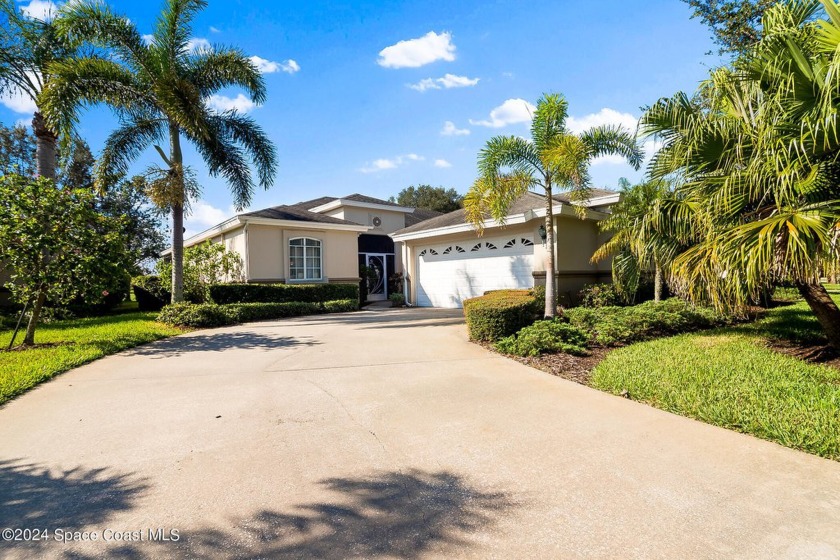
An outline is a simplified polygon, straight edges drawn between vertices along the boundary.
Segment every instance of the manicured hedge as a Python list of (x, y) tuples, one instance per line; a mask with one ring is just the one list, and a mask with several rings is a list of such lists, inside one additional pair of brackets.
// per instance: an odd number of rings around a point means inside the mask
[(533, 290), (499, 290), (486, 293), (482, 296), (464, 301), (464, 311), (470, 339), (478, 341), (495, 341), (515, 333), (534, 322), (541, 314), (540, 302)]
[(562, 352), (574, 355), (584, 355), (588, 354), (587, 345), (590, 337), (588, 332), (573, 326), (561, 319), (537, 321), (533, 324), (522, 329), (517, 334), (501, 339), (494, 346), (500, 352), (520, 356), (536, 356), (546, 353)]
[(241, 283), (214, 284), (210, 288), (210, 295), (213, 301), (218, 304), (251, 303), (272, 303), (305, 302), (322, 303), (330, 301), (350, 299), (359, 300), (359, 286), (355, 284), (263, 284)]
[(169, 305), (163, 308), (157, 320), (173, 326), (200, 328), (209, 328), (230, 325), (245, 322), (291, 317), (323, 313), (332, 313), (358, 310), (358, 299), (344, 299), (324, 302), (249, 303), (220, 305), (211, 303), (199, 304), (181, 303)]

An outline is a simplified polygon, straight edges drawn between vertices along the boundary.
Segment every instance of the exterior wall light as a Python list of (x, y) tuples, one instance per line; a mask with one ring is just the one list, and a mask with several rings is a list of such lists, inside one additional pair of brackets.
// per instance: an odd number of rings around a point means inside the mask
[(538, 228), (538, 233), (543, 243), (546, 243), (547, 233), (546, 229), (544, 225), (540, 225), (539, 230)]

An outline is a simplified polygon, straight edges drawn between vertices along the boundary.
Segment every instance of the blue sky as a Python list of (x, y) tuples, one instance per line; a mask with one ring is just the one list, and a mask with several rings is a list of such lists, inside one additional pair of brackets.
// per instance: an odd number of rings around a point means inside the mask
[[(634, 127), (641, 108), (679, 90), (691, 91), (717, 60), (705, 54), (713, 48), (706, 28), (690, 17), (690, 10), (681, 0), (557, 1), (291, 2), (267, 0), (212, 0), (194, 24), (195, 43), (239, 46), (263, 67), (268, 88), (267, 103), (254, 108), (233, 89), (214, 101), (222, 107), (237, 106), (255, 118), (278, 147), (278, 173), (274, 186), (255, 195), (252, 209), (327, 195), (339, 196), (356, 192), (386, 198), (413, 184), (443, 185), (465, 193), (475, 177), (476, 155), (488, 138), (498, 134), (527, 136), (527, 103), (534, 104), (543, 92), (563, 92), (569, 102), (573, 130), (610, 121)], [(187, 223), (191, 234), (234, 214), (225, 181), (208, 177), (204, 165), (191, 149), (185, 156), (197, 173), (204, 192)], [(78, 130), (97, 152), (115, 121), (105, 108), (87, 111)], [(142, 33), (150, 33), (160, 3), (112, 1), (112, 6), (135, 22)], [(619, 177), (642, 178), (627, 165), (607, 159), (591, 167), (594, 186), (614, 188)], [(29, 117), (27, 103), (1, 99), (0, 117), (7, 125)], [(36, 12), (49, 4), (44, 0), (20, 3)]]

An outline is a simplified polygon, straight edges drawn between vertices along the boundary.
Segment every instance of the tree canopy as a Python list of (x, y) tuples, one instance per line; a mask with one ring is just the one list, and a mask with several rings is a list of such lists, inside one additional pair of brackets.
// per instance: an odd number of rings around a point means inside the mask
[(454, 188), (447, 189), (443, 187), (434, 187), (424, 184), (416, 186), (410, 186), (400, 191), (396, 197), (392, 196), (389, 200), (397, 203), (403, 206), (426, 209), (444, 213), (455, 211), (462, 207), (463, 197)]
[(778, 0), (681, 0), (692, 8), (693, 12), (692, 17), (699, 18), (702, 23), (711, 29), (713, 41), (719, 46), (719, 54), (743, 54), (760, 39), (762, 35), (761, 20), (766, 10), (771, 6), (776, 4)]

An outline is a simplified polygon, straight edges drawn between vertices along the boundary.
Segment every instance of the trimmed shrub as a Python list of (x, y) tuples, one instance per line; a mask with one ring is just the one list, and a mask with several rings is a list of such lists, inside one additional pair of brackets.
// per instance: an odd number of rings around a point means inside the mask
[(326, 301), (322, 304), (311, 302), (257, 303), (228, 304), (222, 305), (209, 303), (201, 304), (180, 303), (165, 306), (156, 320), (170, 325), (197, 328), (208, 328), (224, 326), (239, 323), (326, 313), (353, 311), (358, 309), (358, 301), (354, 299)]
[(602, 346), (612, 346), (657, 337), (710, 328), (729, 323), (727, 319), (709, 308), (697, 307), (677, 298), (672, 298), (658, 303), (650, 301), (635, 306), (625, 307), (609, 306), (597, 308), (580, 307), (566, 311), (566, 316), (572, 325), (590, 333), (591, 341)]
[(584, 355), (588, 353), (586, 348), (589, 337), (588, 333), (561, 320), (540, 320), (522, 329), (517, 334), (501, 339), (494, 346), (500, 352), (520, 356), (537, 356), (544, 353), (561, 352), (576, 355)]
[(483, 296), (464, 301), (464, 311), (470, 339), (477, 341), (488, 341), (493, 342), (517, 332), (524, 327), (533, 323), (542, 311), (538, 309), (538, 303), (533, 290), (499, 290), (488, 292)]
[(336, 300), (324, 302), (323, 306), (326, 313), (332, 313), (356, 311), (359, 309), (359, 303), (357, 299), (346, 299), (342, 300)]
[(403, 307), (405, 304), (405, 296), (401, 293), (392, 293), (389, 297), (390, 302), (391, 300), (392, 307)]
[(355, 284), (260, 284), (238, 283), (226, 283), (210, 285), (209, 292), (214, 303), (221, 304), (248, 303), (272, 303), (305, 302), (323, 303), (329, 301), (349, 299), (359, 300), (359, 286)]
[(163, 286), (158, 275), (144, 275), (132, 278), (131, 283), (139, 309), (142, 311), (159, 311), (171, 301), (171, 294)]
[(577, 295), (581, 306), (591, 308), (595, 308), (609, 306), (617, 306), (623, 303), (621, 297), (613, 284), (599, 283), (601, 284), (586, 284)]

